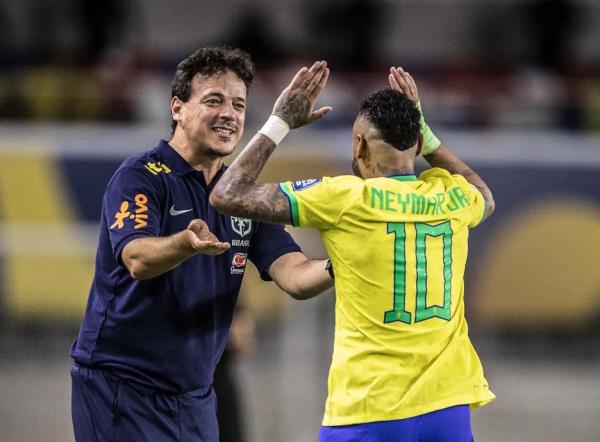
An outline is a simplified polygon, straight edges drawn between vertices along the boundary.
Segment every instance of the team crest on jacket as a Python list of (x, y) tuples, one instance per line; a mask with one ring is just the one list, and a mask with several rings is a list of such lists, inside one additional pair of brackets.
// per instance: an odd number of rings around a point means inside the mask
[(321, 182), (321, 179), (308, 179), (306, 180), (295, 181), (291, 183), (294, 190), (298, 191), (303, 190)]
[(231, 220), (231, 224), (233, 231), (241, 237), (243, 237), (250, 233), (252, 226), (251, 220), (243, 218), (233, 217), (232, 215)]

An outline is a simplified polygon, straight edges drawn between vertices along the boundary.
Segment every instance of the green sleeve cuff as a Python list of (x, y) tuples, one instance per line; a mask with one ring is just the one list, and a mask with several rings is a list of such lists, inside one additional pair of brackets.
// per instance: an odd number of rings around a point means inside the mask
[(427, 155), (433, 152), (441, 145), (441, 141), (439, 139), (432, 131), (425, 121), (423, 113), (421, 108), (420, 103), (417, 103), (417, 108), (420, 113), (420, 132), (423, 138), (423, 145), (421, 151), (422, 155)]
[(280, 189), (288, 199), (290, 210), (290, 216), (291, 224), (296, 227), (300, 226), (299, 212), (298, 207), (298, 202), (296, 196), (290, 186), (290, 183), (280, 183), (279, 186)]

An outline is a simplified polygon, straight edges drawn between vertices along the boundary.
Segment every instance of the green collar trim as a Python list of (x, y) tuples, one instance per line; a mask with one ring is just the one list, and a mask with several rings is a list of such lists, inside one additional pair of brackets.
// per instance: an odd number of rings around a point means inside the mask
[(387, 177), (389, 178), (400, 181), (417, 181), (417, 177), (413, 174), (409, 175), (395, 175)]

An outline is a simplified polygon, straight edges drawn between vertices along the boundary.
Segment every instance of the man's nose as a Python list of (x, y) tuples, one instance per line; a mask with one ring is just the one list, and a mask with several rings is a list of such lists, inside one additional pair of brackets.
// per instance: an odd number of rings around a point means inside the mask
[(237, 114), (232, 104), (230, 102), (229, 104), (225, 104), (221, 109), (220, 115), (222, 118), (226, 118), (231, 120), (235, 120), (237, 118)]

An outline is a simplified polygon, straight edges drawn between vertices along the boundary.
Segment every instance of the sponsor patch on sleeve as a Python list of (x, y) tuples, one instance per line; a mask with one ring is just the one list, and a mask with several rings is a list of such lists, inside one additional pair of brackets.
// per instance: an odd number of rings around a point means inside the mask
[(309, 180), (304, 180), (296, 181), (292, 182), (292, 186), (295, 191), (300, 191), (306, 189), (315, 185), (322, 181), (320, 180), (322, 179), (307, 179)]
[(135, 205), (134, 207), (129, 201), (125, 200), (121, 202), (118, 212), (115, 213), (114, 218), (115, 218), (113, 223), (110, 227), (110, 229), (122, 229), (131, 221), (135, 222), (134, 229), (139, 229), (148, 226), (148, 197), (144, 194), (139, 193), (135, 195), (134, 201)]
[(144, 166), (148, 171), (154, 175), (156, 175), (160, 173), (165, 173), (167, 174), (171, 173), (171, 170), (166, 164), (159, 161), (160, 162), (147, 162)]

